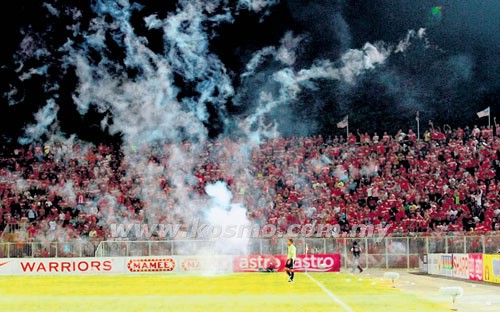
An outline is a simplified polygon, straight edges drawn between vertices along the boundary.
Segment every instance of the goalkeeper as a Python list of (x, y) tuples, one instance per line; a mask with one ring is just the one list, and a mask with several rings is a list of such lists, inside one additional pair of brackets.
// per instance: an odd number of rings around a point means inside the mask
[(285, 267), (285, 271), (289, 277), (288, 283), (289, 282), (293, 282), (294, 280), (294, 263), (296, 256), (296, 248), (294, 244), (292, 239), (288, 239), (288, 246), (287, 259)]

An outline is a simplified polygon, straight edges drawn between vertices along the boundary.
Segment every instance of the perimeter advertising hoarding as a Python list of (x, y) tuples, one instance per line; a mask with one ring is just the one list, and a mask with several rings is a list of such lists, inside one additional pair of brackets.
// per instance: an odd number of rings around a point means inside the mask
[(194, 273), (198, 272), (207, 273), (227, 273), (233, 271), (233, 256), (203, 255), (194, 255), (192, 256), (184, 256), (132, 257), (125, 259), (125, 273), (149, 273), (160, 272), (167, 273), (172, 272), (176, 273), (183, 272), (190, 272)]
[(453, 254), (428, 254), (428, 273), (431, 274), (447, 276), (451, 277), (453, 274)]
[(486, 281), (496, 283), (500, 283), (500, 255), (496, 254), (495, 255), (483, 254), (483, 280)]
[(147, 257), (124, 257), (94, 258), (0, 258), (0, 275), (54, 275), (85, 274), (124, 273), (128, 274), (147, 273), (177, 273), (181, 272), (206, 273), (226, 273), (233, 272), (233, 256), (212, 256), (196, 255), (194, 256), (169, 256)]
[(469, 263), (468, 267), (469, 273), (469, 280), (483, 281), (483, 254), (469, 254)]
[(439, 262), (441, 262), (441, 254), (428, 254), (427, 257), (428, 273), (431, 274), (438, 275), (440, 274), (439, 267)]
[[(298, 255), (295, 261), (294, 267), (296, 272), (340, 272), (340, 254), (312, 254), (310, 255)], [(245, 256), (235, 256), (233, 264), (235, 272), (256, 272), (265, 271), (271, 264), (275, 267), (277, 271), (283, 271), (286, 263), (286, 255), (249, 255)]]
[(431, 274), (465, 279), (483, 281), (483, 254), (427, 254), (428, 269), (427, 273)]
[(118, 258), (33, 258), (25, 258), (17, 259), (19, 258), (0, 259), (0, 275), (55, 275), (78, 274), (120, 273), (123, 271), (123, 261)]
[(453, 263), (452, 264), (452, 276), (456, 278), (467, 279), (469, 279), (469, 254), (453, 254), (452, 259)]

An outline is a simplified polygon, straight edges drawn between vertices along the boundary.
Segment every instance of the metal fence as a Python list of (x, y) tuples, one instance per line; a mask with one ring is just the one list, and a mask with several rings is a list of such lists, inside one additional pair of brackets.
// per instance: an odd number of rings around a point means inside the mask
[(96, 250), (99, 245), (99, 242), (84, 241), (80, 242), (26, 242), (14, 242), (0, 243), (0, 258), (36, 258), (59, 257), (94, 257)]
[[(0, 244), (0, 257), (86, 257), (141, 256), (185, 255), (204, 254), (232, 255), (251, 254), (268, 254), (273, 255), (286, 253), (287, 244), (286, 239), (253, 239), (249, 240), (194, 240), (136, 241), (68, 242), (62, 243), (58, 242), (8, 243)], [(500, 248), (500, 235), (488, 235), (486, 236), (444, 236), (410, 237), (360, 238), (299, 238), (295, 240), (298, 254), (314, 254), (337, 253), (341, 255), (343, 267), (350, 267), (351, 261), (350, 248), (354, 240), (358, 241), (363, 250), (360, 263), (365, 268), (417, 268), (424, 254), (433, 253), (497, 253)]]

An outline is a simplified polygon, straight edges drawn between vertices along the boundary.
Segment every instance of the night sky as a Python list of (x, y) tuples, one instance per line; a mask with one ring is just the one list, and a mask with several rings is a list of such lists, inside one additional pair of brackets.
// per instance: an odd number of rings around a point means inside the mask
[(500, 97), (500, 2), (496, 0), (397, 0), (305, 1), (301, 0), (179, 1), (54, 1), (18, 0), (2, 11), (1, 86), (1, 139), (5, 142), (26, 144), (74, 135), (86, 141), (159, 141), (197, 140), (224, 135), (264, 138), (295, 135), (344, 134), (335, 124), (348, 114), (351, 129), (366, 132), (415, 128), (415, 112), (420, 111), (421, 121), (433, 120), (435, 125), (449, 124), (453, 127), (487, 123), (487, 118), (478, 119), (475, 113), (491, 105), (492, 119), (498, 112)]

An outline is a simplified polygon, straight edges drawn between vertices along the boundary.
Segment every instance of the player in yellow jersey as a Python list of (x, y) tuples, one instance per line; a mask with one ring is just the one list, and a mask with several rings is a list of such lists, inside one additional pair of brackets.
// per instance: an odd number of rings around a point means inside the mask
[(294, 280), (294, 263), (296, 256), (296, 248), (294, 244), (292, 239), (288, 239), (288, 244), (287, 259), (285, 267), (285, 271), (289, 277), (288, 283), (289, 282), (293, 282)]

